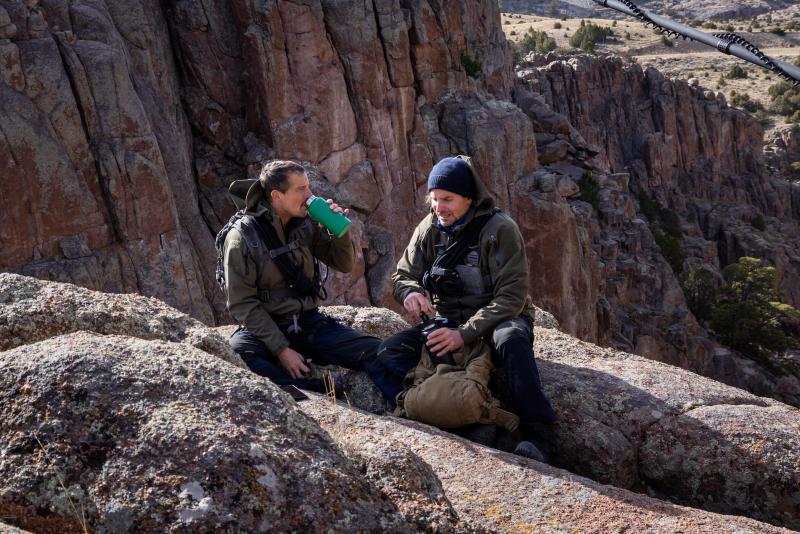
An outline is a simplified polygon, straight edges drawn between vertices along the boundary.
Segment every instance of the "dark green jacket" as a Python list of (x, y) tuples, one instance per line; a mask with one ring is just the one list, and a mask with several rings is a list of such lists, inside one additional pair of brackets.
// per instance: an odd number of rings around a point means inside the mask
[[(314, 296), (296, 297), (291, 294), (277, 265), (266, 254), (260, 270), (260, 280), (256, 279), (259, 271), (240, 232), (234, 227), (227, 234), (224, 247), (224, 262), (228, 308), (233, 318), (261, 340), (273, 355), (290, 344), (275, 323), (276, 319), (317, 308), (319, 299)], [(229, 193), (238, 209), (246, 208), (246, 213), (255, 217), (263, 217), (272, 224), (281, 240), (285, 243), (299, 239), (303, 245), (289, 253), (298, 264), (302, 265), (305, 274), (310, 278), (314, 276), (313, 256), (330, 267), (343, 272), (349, 272), (354, 267), (354, 250), (348, 233), (337, 239), (332, 237), (317, 224), (307, 218), (290, 220), (285, 229), (277, 216), (273, 215), (263, 189), (257, 180), (239, 180), (231, 184)], [(263, 299), (259, 298), (258, 289), (268, 290), (269, 296)]]
[[(480, 232), (477, 250), (472, 252), (472, 261), (476, 260), (483, 278), (483, 289), (480, 293), (457, 297), (436, 295), (430, 295), (433, 305), (439, 314), (457, 322), (459, 331), (467, 344), (490, 334), (500, 322), (514, 318), (525, 312), (533, 321), (534, 315), (532, 302), (529, 296), (528, 267), (522, 236), (516, 223), (508, 216), (502, 213), (495, 213)], [(422, 276), (431, 266), (436, 256), (435, 244), (442, 242), (448, 244), (450, 238), (436, 226), (436, 215), (431, 211), (416, 228), (393, 276), (395, 299), (401, 303), (412, 292), (426, 293), (421, 284)], [(461, 226), (462, 230), (472, 217), (491, 212), (494, 207), (494, 201), (473, 169), (477, 195), (472, 216)], [(459, 156), (471, 165), (470, 158)]]

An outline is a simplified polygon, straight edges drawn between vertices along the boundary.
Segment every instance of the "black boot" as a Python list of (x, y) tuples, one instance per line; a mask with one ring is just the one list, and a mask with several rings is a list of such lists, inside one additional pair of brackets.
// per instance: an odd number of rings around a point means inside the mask
[(495, 445), (497, 434), (497, 426), (494, 424), (474, 424), (463, 436), (476, 443), (489, 447), (494, 447)]
[(548, 463), (545, 455), (541, 452), (539, 448), (530, 441), (525, 440), (519, 442), (514, 449), (514, 454), (538, 461), (544, 463)]

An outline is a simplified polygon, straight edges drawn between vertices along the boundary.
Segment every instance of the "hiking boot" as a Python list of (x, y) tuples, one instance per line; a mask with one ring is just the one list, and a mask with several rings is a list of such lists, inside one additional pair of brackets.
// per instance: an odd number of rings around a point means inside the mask
[(489, 447), (494, 447), (497, 434), (497, 426), (494, 424), (475, 424), (465, 435), (466, 438), (473, 442)]
[(514, 450), (514, 454), (538, 461), (538, 462), (547, 463), (547, 460), (543, 453), (530, 441), (520, 441), (516, 446)]

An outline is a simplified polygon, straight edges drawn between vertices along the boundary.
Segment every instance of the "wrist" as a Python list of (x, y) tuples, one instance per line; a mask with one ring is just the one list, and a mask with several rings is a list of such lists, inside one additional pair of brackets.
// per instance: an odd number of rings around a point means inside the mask
[(473, 330), (467, 329), (462, 325), (457, 328), (456, 330), (459, 334), (464, 344), (471, 344), (476, 340), (478, 336)]

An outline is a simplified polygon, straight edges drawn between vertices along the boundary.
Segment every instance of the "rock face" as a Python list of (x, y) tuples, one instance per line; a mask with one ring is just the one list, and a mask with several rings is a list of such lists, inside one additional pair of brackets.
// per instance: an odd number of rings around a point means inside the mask
[[(762, 162), (760, 126), (750, 117), (729, 107), (714, 94), (617, 59), (599, 60), (583, 55), (566, 58), (552, 55), (535, 60), (542, 66), (524, 69), (513, 99), (537, 127), (537, 146), (541, 154), (554, 144), (569, 143), (566, 154), (516, 182), (517, 219), (523, 222), (532, 269), (543, 274), (532, 276), (532, 292), (544, 299), (539, 303), (555, 314), (567, 331), (586, 339), (675, 365), (800, 406), (800, 369), (785, 373), (755, 363), (716, 346), (688, 309), (678, 278), (700, 263), (715, 272), (744, 255), (758, 256), (776, 267), (779, 290), (784, 300), (797, 304), (795, 293), (800, 285), (800, 232), (794, 199), (797, 188), (784, 178), (770, 174)], [(662, 212), (674, 217), (679, 251), (686, 259), (667, 262), (654, 233), (656, 218), (645, 214), (644, 202), (660, 204)], [(525, 213), (538, 213), (541, 220), (529, 225)], [(759, 217), (766, 223), (762, 230), (757, 229)], [(791, 151), (790, 138), (781, 145)]]
[[(225, 320), (223, 298), (213, 281), (213, 234), (233, 211), (225, 195), (228, 184), (272, 157), (293, 158), (314, 164), (317, 190), (340, 200), (355, 209), (355, 238), (366, 254), (353, 274), (335, 277), (331, 302), (379, 302), (388, 270), (381, 257), (393, 259), (424, 210), (416, 191), (438, 154), (455, 149), (443, 135), (432, 141), (430, 132), (438, 133), (439, 98), (481, 91), (507, 98), (513, 83), (510, 46), (503, 36), (496, 4), (470, 0), (456, 3), (404, 3), (394, 0), (367, 3), (323, 1), (256, 4), (243, 1), (198, 7), (186, 2), (167, 2), (21, 3), (1, 0), (3, 74), (0, 86), (0, 152), (4, 179), (0, 191), (0, 209), (12, 223), (0, 228), (0, 267), (38, 277), (72, 282), (95, 289), (153, 295), (204, 321)], [(489, 120), (504, 121), (503, 111), (476, 102), (474, 110), (484, 115), (467, 121), (473, 129)], [(510, 121), (505, 143), (526, 143), (517, 133), (526, 123)], [(474, 79), (465, 74), (462, 56), (481, 62)], [(512, 158), (523, 166), (535, 163), (535, 152)], [(499, 165), (494, 178), (505, 176), (505, 165)], [(398, 238), (394, 243), (386, 231), (389, 227)], [(487, 158), (481, 165), (500, 163)]]
[[(602, 148), (595, 161), (599, 167), (614, 172), (628, 172), (633, 192), (646, 195), (679, 215), (685, 239), (684, 248), (690, 265), (697, 261), (724, 266), (744, 255), (761, 257), (777, 268), (780, 294), (793, 305), (800, 305), (800, 265), (798, 216), (796, 187), (783, 177), (770, 174), (763, 164), (763, 132), (756, 120), (744, 113), (727, 106), (723, 96), (676, 80), (669, 80), (653, 69), (642, 70), (637, 64), (627, 65), (620, 60), (599, 61), (585, 55), (554, 62), (526, 74), (534, 89), (556, 113), (563, 114), (588, 142)], [(796, 149), (790, 133), (786, 133), (783, 142), (790, 152)], [(766, 227), (759, 231), (752, 223), (759, 216), (763, 216)]]
[(17, 517), (20, 527), (37, 532), (97, 531), (114, 532), (161, 532), (168, 530), (196, 532), (306, 530), (326, 525), (335, 530), (404, 530), (404, 523), (393, 506), (342, 455), (315, 423), (298, 411), (290, 397), (265, 380), (187, 345), (77, 332), (0, 353), (0, 384), (2, 443), (0, 470), (0, 515)]
[(556, 464), (599, 481), (720, 513), (739, 514), (795, 529), (800, 527), (800, 410), (769, 399), (758, 397), (683, 370), (636, 356), (583, 343), (555, 330), (537, 329), (535, 345), (543, 386), (560, 418), (556, 425), (542, 431), (545, 439), (551, 443)]

